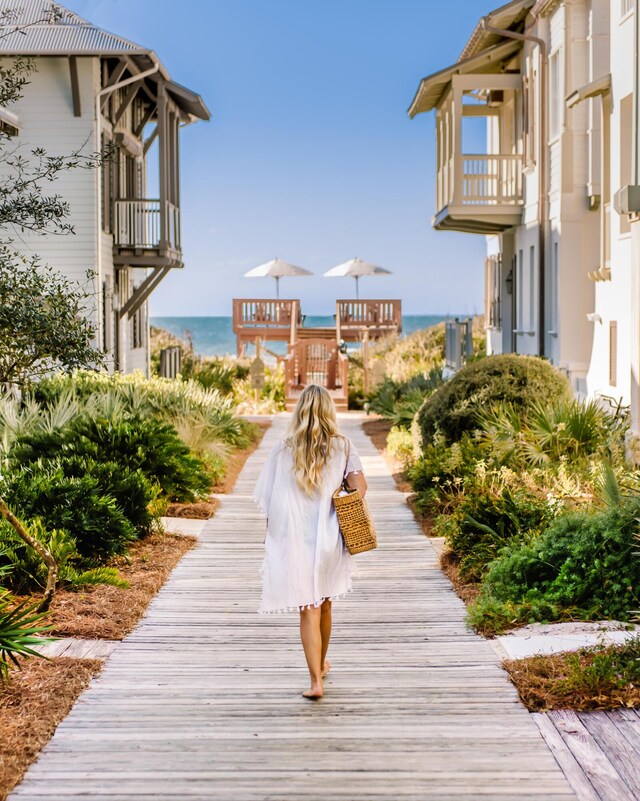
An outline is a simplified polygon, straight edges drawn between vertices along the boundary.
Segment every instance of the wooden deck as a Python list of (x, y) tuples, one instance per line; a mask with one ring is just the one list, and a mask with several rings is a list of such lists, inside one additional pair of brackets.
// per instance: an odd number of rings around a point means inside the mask
[(533, 716), (541, 732), (576, 792), (579, 801), (637, 801), (640, 797), (640, 711), (631, 709), (621, 709), (609, 712), (593, 712), (579, 713), (569, 710), (562, 710)]
[(352, 415), (342, 425), (360, 450), (371, 487), (370, 505), (379, 530), (380, 549), (357, 558), (360, 573), (350, 598), (335, 603), (335, 632), (331, 654), (334, 665), (322, 702), (305, 702), (298, 693), (305, 687), (306, 671), (297, 633), (297, 615), (257, 617), (264, 522), (249, 496), (269, 449), (282, 433), (286, 420), (278, 417), (254, 455), (248, 460), (235, 488), (202, 533), (197, 547), (183, 558), (136, 631), (115, 648), (101, 675), (92, 683), (10, 799), (14, 801), (89, 799), (93, 801), (359, 801), (524, 801), (566, 801), (575, 797), (531, 716), (522, 707), (488, 643), (465, 628), (463, 607), (438, 567), (435, 552), (418, 527), (382, 460)]

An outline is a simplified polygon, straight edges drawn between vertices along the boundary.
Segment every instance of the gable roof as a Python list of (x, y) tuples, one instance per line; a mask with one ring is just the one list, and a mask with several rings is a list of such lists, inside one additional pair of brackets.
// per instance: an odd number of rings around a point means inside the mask
[(408, 111), (408, 115), (412, 118), (421, 113), (430, 111), (436, 107), (447, 91), (453, 75), (467, 75), (477, 73), (500, 73), (505, 60), (510, 58), (522, 48), (522, 43), (512, 40), (507, 40), (464, 61), (459, 61), (448, 67), (422, 79), (415, 96)]
[(49, 0), (0, 0), (0, 56), (60, 56), (129, 57), (134, 59), (142, 71), (156, 64), (170, 94), (181, 109), (192, 118), (208, 120), (211, 114), (199, 95), (173, 81), (153, 50), (102, 29), (62, 6)]
[(483, 50), (494, 46), (502, 41), (502, 36), (484, 30), (484, 23), (490, 27), (505, 30), (520, 30), (529, 12), (535, 4), (535, 0), (512, 0), (512, 1), (490, 12), (479, 21), (460, 55), (460, 61), (466, 60), (474, 56)]
[[(0, 0), (0, 54), (41, 56), (52, 55), (89, 55), (93, 56), (151, 54), (151, 50), (98, 27), (69, 10), (48, 0)], [(54, 10), (59, 9), (59, 15)]]

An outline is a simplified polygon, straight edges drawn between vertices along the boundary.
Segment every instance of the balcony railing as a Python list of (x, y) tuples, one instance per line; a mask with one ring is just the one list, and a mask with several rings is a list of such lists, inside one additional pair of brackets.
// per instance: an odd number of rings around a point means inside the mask
[[(114, 244), (118, 247), (130, 249), (149, 250), (159, 250), (162, 246), (162, 215), (163, 211), (161, 201), (153, 199), (131, 199), (129, 200), (116, 200), (114, 204), (115, 217), (114, 234)], [(176, 250), (180, 250), (180, 211), (178, 207), (167, 202), (164, 209), (165, 216), (165, 242), (167, 247)]]
[(374, 337), (387, 333), (400, 333), (402, 329), (402, 313), (400, 300), (338, 300), (336, 306), (336, 319), (338, 340), (351, 333), (369, 331)]
[(474, 155), (460, 154), (447, 162), (439, 172), (437, 178), (437, 202), (439, 211), (448, 206), (520, 206), (523, 200), (523, 161), (521, 155)]
[(302, 319), (299, 301), (289, 300), (247, 299), (233, 299), (233, 330), (237, 333), (242, 330), (250, 330), (272, 328), (290, 328), (294, 320), (297, 325), (301, 325)]

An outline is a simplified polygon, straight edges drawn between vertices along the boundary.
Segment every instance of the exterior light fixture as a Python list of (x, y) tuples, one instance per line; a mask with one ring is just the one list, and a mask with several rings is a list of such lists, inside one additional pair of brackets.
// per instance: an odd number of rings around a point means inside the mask
[(511, 295), (513, 291), (513, 270), (510, 270), (508, 274), (505, 279), (506, 290), (509, 295)]

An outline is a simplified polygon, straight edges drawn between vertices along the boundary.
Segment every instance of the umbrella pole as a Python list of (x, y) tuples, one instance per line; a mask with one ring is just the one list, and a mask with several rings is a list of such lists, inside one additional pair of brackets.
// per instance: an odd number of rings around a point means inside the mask
[(275, 277), (276, 285), (276, 294), (278, 301), (279, 299), (279, 280), (280, 280), (278, 276)]
[(359, 276), (355, 276), (356, 290), (356, 299), (359, 299)]

